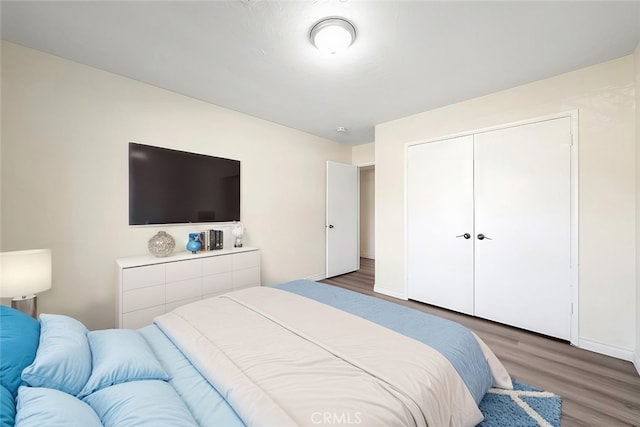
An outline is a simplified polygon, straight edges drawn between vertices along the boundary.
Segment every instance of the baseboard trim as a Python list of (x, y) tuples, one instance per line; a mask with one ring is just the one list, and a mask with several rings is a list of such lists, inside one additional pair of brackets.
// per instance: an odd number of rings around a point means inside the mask
[(316, 274), (318, 275), (311, 276), (304, 278), (305, 280), (316, 281), (316, 282), (322, 280), (326, 279), (326, 275), (324, 274)]
[(640, 375), (640, 349), (639, 349), (634, 353), (633, 362), (633, 363), (639, 375)]
[(376, 284), (374, 284), (374, 292), (393, 297), (399, 299), (403, 300), (407, 300), (408, 299), (404, 292), (400, 292), (386, 288), (380, 286)]
[[(587, 350), (602, 354), (616, 358), (628, 361), (634, 361), (634, 356), (633, 351), (605, 344), (598, 342), (580, 338), (578, 340), (578, 347)], [(636, 369), (639, 367), (636, 365)]]

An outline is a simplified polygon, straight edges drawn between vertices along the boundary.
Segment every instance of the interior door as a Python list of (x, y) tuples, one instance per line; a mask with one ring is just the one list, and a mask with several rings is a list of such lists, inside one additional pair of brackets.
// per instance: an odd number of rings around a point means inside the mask
[(569, 117), (475, 134), (475, 315), (563, 339), (570, 339), (571, 317), (570, 242), (570, 170), (571, 129)]
[(473, 205), (473, 135), (408, 147), (407, 162), (407, 234), (408, 262), (407, 266), (408, 294), (409, 298), (468, 314), (473, 314)]
[(357, 166), (328, 161), (327, 166), (326, 223), (326, 276), (331, 277), (359, 270), (359, 174)]

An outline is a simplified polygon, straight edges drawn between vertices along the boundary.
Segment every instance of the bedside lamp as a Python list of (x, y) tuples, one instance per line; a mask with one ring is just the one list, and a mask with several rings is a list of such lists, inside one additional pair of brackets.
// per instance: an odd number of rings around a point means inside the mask
[(35, 249), (0, 253), (0, 297), (8, 297), (13, 298), (11, 307), (21, 311), (35, 318), (37, 314), (37, 298), (35, 294), (51, 289), (51, 249)]

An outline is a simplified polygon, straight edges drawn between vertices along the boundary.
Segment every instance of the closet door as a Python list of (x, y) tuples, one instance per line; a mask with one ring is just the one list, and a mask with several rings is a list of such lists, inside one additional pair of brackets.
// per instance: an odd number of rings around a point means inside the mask
[(408, 294), (409, 298), (469, 314), (473, 311), (473, 136), (457, 138), (408, 147), (407, 155), (407, 202)]
[[(475, 134), (475, 315), (563, 339), (570, 339), (571, 311), (570, 272), (570, 152), (571, 138), (569, 117)], [(480, 239), (481, 234), (487, 237)]]

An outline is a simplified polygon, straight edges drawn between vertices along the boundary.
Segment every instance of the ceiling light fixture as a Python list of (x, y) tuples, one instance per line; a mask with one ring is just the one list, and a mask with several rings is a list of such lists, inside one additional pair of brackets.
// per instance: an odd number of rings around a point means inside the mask
[(328, 17), (317, 22), (311, 29), (310, 36), (312, 43), (322, 52), (331, 54), (335, 54), (345, 50), (355, 41), (356, 35), (356, 30), (354, 25), (346, 19), (339, 17)]

